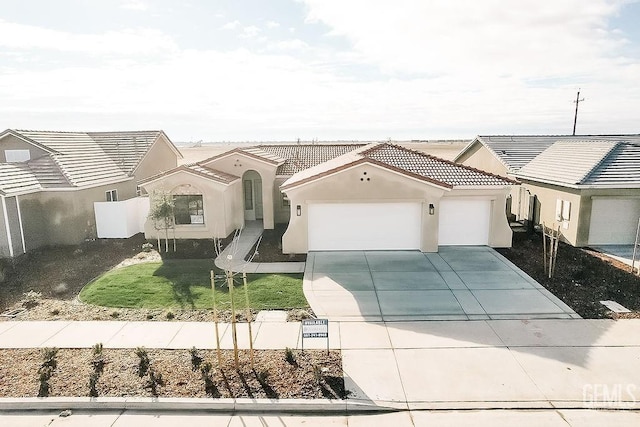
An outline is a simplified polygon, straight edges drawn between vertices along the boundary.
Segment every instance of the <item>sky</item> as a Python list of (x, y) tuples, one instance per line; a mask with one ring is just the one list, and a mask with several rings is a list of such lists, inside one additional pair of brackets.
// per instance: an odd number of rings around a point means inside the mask
[(479, 134), (571, 134), (577, 90), (580, 94), (577, 134), (640, 133), (640, 0), (87, 0), (0, 0), (0, 128), (72, 131), (135, 130), (162, 129), (175, 142), (213, 141), (470, 139)]

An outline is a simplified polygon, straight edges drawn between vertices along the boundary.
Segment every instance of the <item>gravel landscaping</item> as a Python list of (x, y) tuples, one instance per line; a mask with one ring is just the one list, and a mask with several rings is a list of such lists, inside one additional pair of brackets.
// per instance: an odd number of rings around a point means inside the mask
[[(292, 355), (295, 360), (287, 361), (285, 350), (256, 350), (254, 354), (255, 371), (251, 369), (248, 350), (240, 350), (240, 370), (235, 369), (232, 350), (222, 350), (222, 369), (218, 367), (216, 350), (200, 350), (196, 353), (202, 360), (198, 366), (194, 367), (190, 350), (147, 350), (152, 371), (161, 378), (154, 393), (149, 372), (141, 376), (138, 368), (140, 359), (132, 349), (103, 349), (104, 364), (95, 384), (96, 396), (127, 397), (135, 396), (239, 398), (346, 398), (343, 379), (340, 353), (336, 351), (327, 352), (319, 350), (293, 351)], [(0, 350), (0, 397), (36, 397), (41, 390), (38, 371), (42, 363), (43, 350), (39, 349)], [(92, 349), (59, 349), (56, 358), (56, 366), (50, 379), (48, 396), (90, 396), (90, 376), (96, 371)], [(208, 374), (202, 370), (208, 362), (212, 365)], [(210, 380), (206, 385), (205, 376)]]

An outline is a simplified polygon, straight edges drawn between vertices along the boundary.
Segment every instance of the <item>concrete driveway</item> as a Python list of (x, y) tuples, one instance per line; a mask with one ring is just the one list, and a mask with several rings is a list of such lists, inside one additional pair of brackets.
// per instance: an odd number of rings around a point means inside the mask
[(317, 316), (334, 320), (398, 321), (407, 320), (474, 320), (540, 318), (574, 318), (579, 317), (574, 311), (493, 249), (486, 247), (441, 247), (439, 253), (422, 253), (418, 251), (353, 251), (309, 252), (307, 259), (304, 282), (305, 295)]

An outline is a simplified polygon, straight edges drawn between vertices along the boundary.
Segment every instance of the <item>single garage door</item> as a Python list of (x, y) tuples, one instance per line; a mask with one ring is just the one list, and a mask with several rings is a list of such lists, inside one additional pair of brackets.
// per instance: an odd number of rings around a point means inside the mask
[(592, 245), (615, 244), (634, 244), (639, 217), (640, 218), (640, 198), (593, 198), (592, 203), (591, 220), (590, 225), (588, 243)]
[(337, 203), (335, 204), (310, 204), (308, 220), (308, 242), (309, 250), (387, 250), (420, 249), (421, 237), (421, 203)]
[(438, 245), (488, 245), (489, 241), (490, 222), (491, 214), (491, 200), (473, 199), (442, 198), (439, 207), (439, 228)]

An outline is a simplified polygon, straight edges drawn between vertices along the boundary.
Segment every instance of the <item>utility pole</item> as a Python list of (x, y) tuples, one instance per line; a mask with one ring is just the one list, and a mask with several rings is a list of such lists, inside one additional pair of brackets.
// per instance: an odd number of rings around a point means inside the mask
[(575, 137), (577, 119), (578, 109), (579, 103), (584, 101), (585, 100), (584, 98), (580, 99), (580, 89), (578, 89), (576, 100), (576, 101), (573, 102), (576, 104), (574, 119), (573, 130), (572, 136), (573, 134)]

